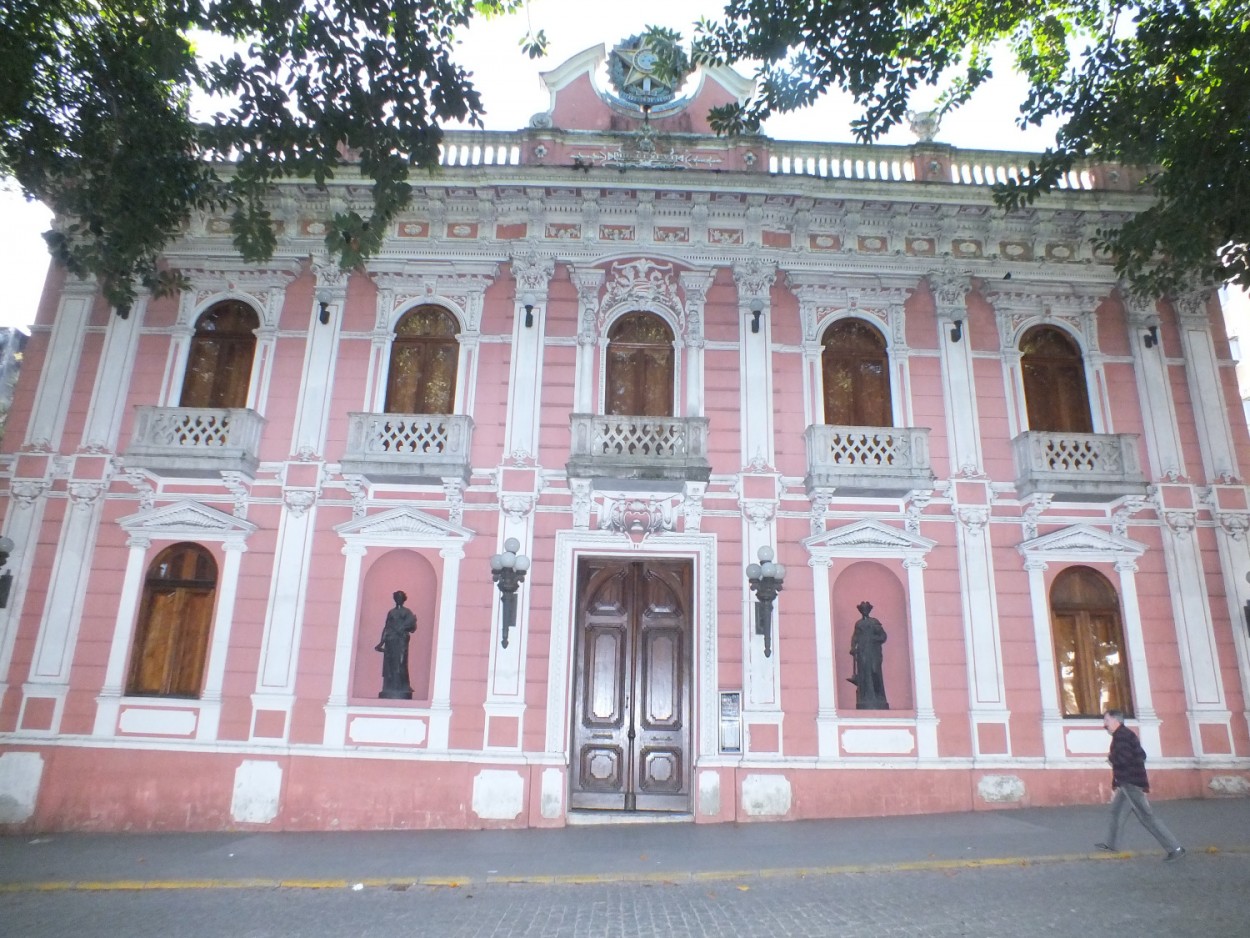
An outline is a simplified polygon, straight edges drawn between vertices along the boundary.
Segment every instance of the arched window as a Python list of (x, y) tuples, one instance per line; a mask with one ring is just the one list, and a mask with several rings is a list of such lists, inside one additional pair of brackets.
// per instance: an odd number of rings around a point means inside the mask
[(179, 543), (163, 550), (150, 565), (146, 578), (131, 660), (127, 694), (195, 698), (200, 694), (211, 626), (218, 566), (211, 554), (203, 547), (190, 543)]
[(437, 414), (450, 414), (454, 412), (459, 353), (459, 324), (452, 314), (439, 306), (423, 305), (406, 312), (396, 324), (395, 337), (391, 348), (385, 409), (386, 413)]
[(1037, 326), (1025, 333), (1020, 342), (1021, 365), (1029, 429), (1039, 431), (1088, 433), (1093, 431), (1084, 364), (1080, 347), (1065, 331), (1052, 326)]
[(636, 311), (618, 319), (610, 330), (607, 351), (605, 409), (606, 415), (658, 416), (673, 416), (675, 360), (672, 329), (658, 315)]
[(822, 339), (822, 367), (825, 419), (826, 425), (887, 427), (893, 425), (888, 354), (885, 339), (879, 331), (861, 320), (845, 319), (830, 325)]
[(259, 317), (251, 307), (241, 301), (229, 300), (214, 305), (199, 317), (191, 343), (180, 401), (182, 407), (213, 408), (246, 408), (256, 341), (255, 331), (259, 328)]
[(1131, 715), (1133, 711), (1118, 596), (1113, 586), (1101, 573), (1087, 567), (1077, 566), (1065, 570), (1056, 577), (1050, 591), (1050, 610), (1062, 714), (1066, 717), (1097, 717), (1108, 709), (1117, 709)]

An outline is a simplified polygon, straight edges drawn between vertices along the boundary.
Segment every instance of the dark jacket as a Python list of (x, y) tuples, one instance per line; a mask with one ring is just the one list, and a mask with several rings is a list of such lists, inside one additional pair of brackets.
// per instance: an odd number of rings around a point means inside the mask
[(1126, 726), (1121, 724), (1112, 735), (1108, 759), (1113, 771), (1113, 788), (1118, 788), (1123, 784), (1129, 784), (1148, 792), (1149, 786), (1145, 765), (1146, 755), (1136, 735)]

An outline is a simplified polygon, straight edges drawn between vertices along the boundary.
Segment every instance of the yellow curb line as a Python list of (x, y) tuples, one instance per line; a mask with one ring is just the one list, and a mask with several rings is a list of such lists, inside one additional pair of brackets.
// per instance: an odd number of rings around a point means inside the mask
[[(489, 885), (598, 885), (614, 883), (680, 884), (899, 872), (915, 872), (1033, 866), (1078, 861), (1106, 861), (1128, 859), (1146, 855), (1137, 851), (1094, 854), (1081, 853), (1036, 857), (1001, 857), (997, 858), (906, 861), (896, 863), (722, 871), (586, 874), (490, 875), (480, 879), (470, 877), (413, 877), (349, 879), (268, 879), (262, 878), (228, 879), (75, 881), (38, 881), (0, 884), (0, 894), (54, 892), (190, 891), (196, 890), (283, 889), (321, 890), (354, 888), (429, 887), (456, 888)], [(1208, 847), (1191, 850), (1193, 854), (1249, 853), (1250, 847), (1217, 848)]]

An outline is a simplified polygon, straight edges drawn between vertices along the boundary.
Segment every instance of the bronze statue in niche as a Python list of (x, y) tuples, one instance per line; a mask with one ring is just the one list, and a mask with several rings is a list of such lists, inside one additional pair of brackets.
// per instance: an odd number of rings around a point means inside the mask
[(862, 616), (855, 624), (849, 651), (853, 660), (853, 672), (848, 681), (856, 686), (856, 708), (862, 710), (888, 710), (889, 706), (884, 687), (882, 671), (883, 655), (883, 645), (887, 639), (887, 634), (880, 622), (870, 615), (873, 605), (864, 600), (856, 607)]
[(396, 605), (388, 612), (380, 641), (374, 650), (383, 654), (382, 674), (383, 686), (378, 696), (385, 699), (412, 699), (413, 695), (409, 673), (409, 647), (410, 639), (417, 626), (416, 616), (404, 606), (408, 596), (402, 591), (397, 591), (392, 595)]

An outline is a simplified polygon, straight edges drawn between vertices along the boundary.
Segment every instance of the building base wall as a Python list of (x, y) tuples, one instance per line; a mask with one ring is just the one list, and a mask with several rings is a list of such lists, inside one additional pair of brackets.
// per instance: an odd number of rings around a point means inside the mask
[[(56, 831), (143, 832), (249, 830), (318, 831), (512, 828), (561, 826), (567, 822), (567, 776), (562, 767), (519, 761), (513, 764), (472, 761), (345, 757), (28, 746), (0, 751), (0, 831), (11, 833)], [(747, 822), (910, 815), (1106, 803), (1111, 795), (1109, 770), (1089, 767), (1054, 768), (756, 767), (737, 766), (696, 769), (691, 814), (698, 823)], [(1182, 766), (1151, 769), (1152, 796), (1159, 799), (1250, 796), (1250, 767), (1221, 771)]]

